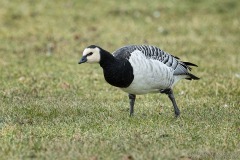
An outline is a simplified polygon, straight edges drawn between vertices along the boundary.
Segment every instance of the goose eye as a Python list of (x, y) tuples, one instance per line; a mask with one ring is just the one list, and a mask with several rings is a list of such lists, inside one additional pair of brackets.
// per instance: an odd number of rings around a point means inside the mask
[(91, 52), (86, 55), (89, 56), (93, 54), (93, 52)]

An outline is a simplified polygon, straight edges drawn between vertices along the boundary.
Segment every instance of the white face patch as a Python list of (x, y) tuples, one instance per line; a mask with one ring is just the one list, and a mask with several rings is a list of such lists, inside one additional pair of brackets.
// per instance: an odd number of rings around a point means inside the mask
[(96, 47), (97, 48), (86, 48), (83, 52), (83, 56), (86, 56), (87, 54), (87, 63), (99, 63), (100, 61), (100, 49)]

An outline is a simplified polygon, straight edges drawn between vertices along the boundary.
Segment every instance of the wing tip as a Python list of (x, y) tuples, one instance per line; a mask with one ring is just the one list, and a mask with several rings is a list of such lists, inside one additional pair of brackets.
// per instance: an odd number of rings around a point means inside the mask
[(185, 65), (190, 66), (198, 67), (199, 66), (195, 64), (190, 62), (183, 62)]
[(199, 80), (200, 78), (190, 73), (188, 73), (188, 76), (190, 77), (184, 79), (191, 80)]

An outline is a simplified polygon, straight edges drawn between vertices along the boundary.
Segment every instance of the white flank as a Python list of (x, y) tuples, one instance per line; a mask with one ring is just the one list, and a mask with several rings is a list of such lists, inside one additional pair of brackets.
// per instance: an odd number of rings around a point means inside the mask
[(157, 60), (149, 59), (147, 59), (145, 55), (142, 54), (140, 50), (135, 50), (135, 51), (131, 53), (131, 56), (129, 60), (133, 68), (134, 79), (130, 86), (126, 88), (120, 88), (124, 91), (128, 93), (135, 94), (145, 94), (151, 92), (159, 92), (159, 90), (164, 89), (171, 88), (175, 80), (173, 73), (174, 72), (172, 68)]

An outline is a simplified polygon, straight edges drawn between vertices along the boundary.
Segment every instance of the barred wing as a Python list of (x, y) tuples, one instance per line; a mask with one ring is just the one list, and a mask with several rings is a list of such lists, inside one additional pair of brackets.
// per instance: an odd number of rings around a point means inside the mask
[(194, 64), (189, 62), (184, 62), (179, 59), (179, 58), (172, 55), (154, 46), (146, 45), (130, 45), (121, 48), (115, 51), (113, 54), (116, 58), (121, 59), (128, 59), (131, 57), (131, 53), (136, 50), (139, 50), (143, 54), (147, 57), (145, 58), (157, 60), (163, 63), (174, 70), (174, 75), (189, 75), (189, 79), (200, 79), (187, 71), (190, 71), (191, 69), (192, 68), (188, 66), (198, 66)]

